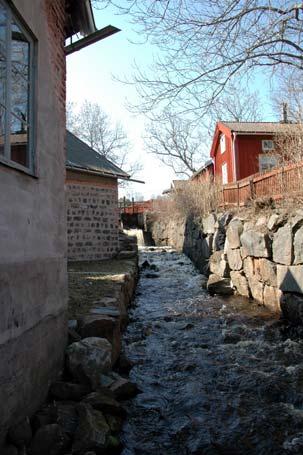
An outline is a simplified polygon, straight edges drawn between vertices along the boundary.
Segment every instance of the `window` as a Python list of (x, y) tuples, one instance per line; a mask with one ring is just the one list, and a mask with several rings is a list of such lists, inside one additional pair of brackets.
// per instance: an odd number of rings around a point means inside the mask
[(228, 182), (227, 167), (227, 163), (223, 163), (225, 164), (222, 164), (222, 184), (227, 184)]
[(33, 40), (8, 5), (4, 0), (0, 0), (0, 161), (28, 171), (34, 171), (33, 155), (33, 142), (32, 137), (33, 123), (32, 119), (33, 79), (32, 71), (33, 63)]
[(224, 153), (226, 150), (226, 138), (224, 134), (222, 134), (220, 138), (220, 149), (221, 153)]
[(270, 151), (274, 150), (274, 142), (271, 140), (262, 140), (262, 151)]
[(278, 163), (278, 159), (277, 155), (264, 154), (260, 154), (259, 157), (259, 171), (261, 172), (265, 172), (274, 168), (277, 167)]

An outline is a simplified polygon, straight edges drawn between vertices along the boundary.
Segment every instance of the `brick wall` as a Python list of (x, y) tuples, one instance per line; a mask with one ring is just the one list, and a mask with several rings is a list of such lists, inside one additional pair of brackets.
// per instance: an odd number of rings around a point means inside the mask
[(68, 252), (68, 260), (101, 260), (111, 258), (118, 252), (119, 244), (118, 236), (119, 228), (118, 196), (117, 181), (112, 179), (102, 179), (98, 182), (80, 182), (68, 180), (66, 184), (67, 214)]

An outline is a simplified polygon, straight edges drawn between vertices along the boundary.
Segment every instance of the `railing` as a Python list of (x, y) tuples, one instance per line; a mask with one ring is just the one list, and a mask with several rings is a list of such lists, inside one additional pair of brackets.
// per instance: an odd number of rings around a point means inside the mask
[(251, 176), (233, 183), (222, 185), (221, 205), (236, 205), (241, 206), (245, 205), (251, 200), (264, 197), (271, 197), (276, 200), (286, 196), (294, 196), (303, 190), (300, 186), (303, 181), (303, 162), (280, 168), (264, 173), (255, 174)]

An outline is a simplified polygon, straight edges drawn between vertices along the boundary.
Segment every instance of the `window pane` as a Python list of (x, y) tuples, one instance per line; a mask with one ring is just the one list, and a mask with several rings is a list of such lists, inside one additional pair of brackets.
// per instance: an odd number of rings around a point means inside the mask
[(12, 114), (11, 117), (11, 132), (10, 136), (11, 156), (11, 160), (23, 165), (24, 166), (28, 166), (28, 127), (26, 123), (17, 117)]
[(11, 107), (12, 111), (21, 121), (26, 122), (28, 121), (28, 101), (29, 79), (29, 44), (25, 36), (17, 24), (13, 23), (12, 26), (12, 84)]
[(0, 155), (4, 155), (4, 151), (5, 135), (5, 110), (4, 108), (0, 106)]

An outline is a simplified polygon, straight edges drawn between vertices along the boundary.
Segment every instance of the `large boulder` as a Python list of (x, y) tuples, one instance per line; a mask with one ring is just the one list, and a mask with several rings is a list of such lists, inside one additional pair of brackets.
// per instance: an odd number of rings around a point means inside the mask
[(103, 315), (89, 314), (91, 315), (86, 315), (79, 321), (80, 333), (82, 338), (95, 337), (99, 337), (107, 339), (111, 343), (112, 347), (112, 360), (113, 364), (116, 362), (119, 356), (121, 348), (121, 339), (120, 322), (118, 318), (107, 315)]
[(88, 404), (80, 403), (77, 408), (79, 419), (79, 424), (75, 434), (72, 449), (72, 453), (76, 455), (81, 455), (87, 451), (93, 450), (99, 453), (104, 451), (110, 446), (110, 429), (102, 413), (94, 409)]
[(86, 395), (91, 391), (90, 387), (86, 385), (80, 384), (76, 384), (68, 382), (60, 381), (56, 381), (51, 384), (50, 393), (53, 398), (60, 400), (66, 400), (79, 401)]
[(295, 234), (294, 239), (294, 263), (295, 265), (299, 264), (303, 264), (303, 226), (299, 228)]
[(231, 271), (230, 275), (232, 284), (235, 288), (237, 293), (248, 298), (250, 295), (247, 279), (246, 278), (241, 272), (237, 271)]
[(274, 234), (272, 247), (273, 251), (273, 261), (280, 264), (291, 265), (293, 260), (293, 233), (292, 228), (288, 223), (286, 225), (278, 229), (278, 231)]
[(294, 324), (299, 325), (303, 324), (303, 297), (298, 295), (288, 293), (284, 293), (281, 297), (281, 308), (284, 318), (288, 320)]
[(277, 265), (277, 284), (278, 288), (284, 292), (290, 292), (303, 294), (303, 265), (288, 266), (282, 265)]
[(254, 230), (248, 230), (243, 232), (240, 238), (242, 246), (243, 253), (243, 257), (251, 256), (256, 257), (270, 257), (270, 243), (268, 235)]
[(238, 271), (242, 269), (243, 265), (242, 258), (241, 259), (240, 249), (234, 249), (228, 248), (227, 251), (227, 257), (229, 266), (231, 270), (235, 270)]
[(243, 231), (243, 224), (241, 220), (237, 218), (234, 218), (229, 224), (226, 233), (227, 238), (229, 243), (229, 247), (233, 249), (238, 248), (240, 248), (241, 244), (240, 241), (240, 237)]
[(229, 295), (233, 294), (233, 290), (231, 284), (230, 279), (226, 278), (222, 278), (221, 276), (215, 274), (211, 274), (208, 279), (207, 286), (207, 288), (210, 294)]
[(277, 279), (276, 264), (269, 260), (265, 258), (257, 258), (255, 259), (254, 260), (254, 272), (256, 275), (259, 281), (263, 281), (266, 285), (274, 287), (277, 287)]
[(97, 388), (99, 384), (100, 375), (109, 371), (112, 366), (112, 347), (109, 341), (104, 338), (90, 337), (69, 345), (66, 351), (68, 368), (75, 379), (82, 383), (91, 385), (93, 389)]
[(243, 260), (243, 269), (246, 276), (246, 277), (250, 277), (254, 275), (254, 261), (252, 257), (248, 256)]

